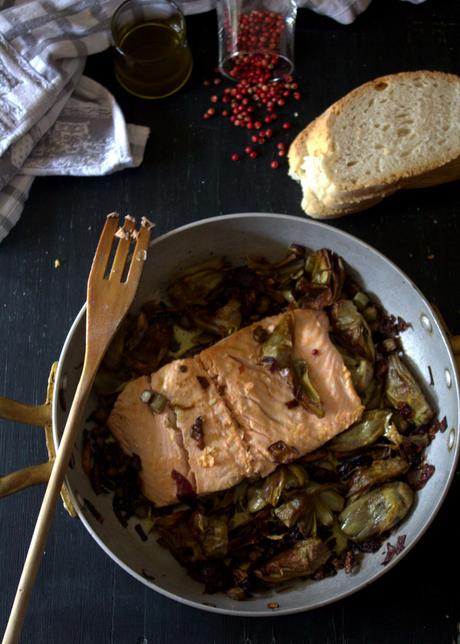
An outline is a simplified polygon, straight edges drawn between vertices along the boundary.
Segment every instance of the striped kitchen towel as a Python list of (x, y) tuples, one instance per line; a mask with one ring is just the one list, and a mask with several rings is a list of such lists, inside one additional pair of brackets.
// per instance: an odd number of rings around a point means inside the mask
[[(297, 6), (310, 9), (317, 13), (327, 16), (343, 24), (349, 24), (353, 22), (358, 15), (368, 8), (372, 0), (297, 0)], [(182, 0), (182, 5), (185, 13), (198, 13), (208, 11), (215, 8), (217, 0)], [(420, 4), (426, 0), (407, 0), (414, 4)], [(267, 6), (276, 7), (276, 0), (273, 0), (271, 3), (267, 0)]]
[(35, 175), (100, 175), (140, 165), (150, 130), (146, 127), (126, 124), (120, 109), (111, 94), (96, 82), (81, 75), (87, 56), (105, 49), (110, 45), (109, 21), (120, 0), (0, 0), (0, 242), (18, 221)]

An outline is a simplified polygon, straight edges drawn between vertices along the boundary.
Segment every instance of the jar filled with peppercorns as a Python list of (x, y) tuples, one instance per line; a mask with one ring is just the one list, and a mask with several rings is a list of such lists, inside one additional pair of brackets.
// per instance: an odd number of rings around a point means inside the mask
[(219, 48), (219, 68), (222, 74), (231, 79), (236, 80), (246, 79), (251, 83), (262, 83), (277, 80), (292, 72), (294, 65), (294, 31), (297, 6), (295, 0), (217, 0)]

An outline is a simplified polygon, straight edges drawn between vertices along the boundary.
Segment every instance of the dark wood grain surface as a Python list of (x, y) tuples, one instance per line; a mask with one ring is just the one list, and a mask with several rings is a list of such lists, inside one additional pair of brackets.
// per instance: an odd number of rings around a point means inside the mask
[[(117, 87), (112, 74), (110, 51), (91, 58), (86, 73), (105, 84), (116, 96), (129, 122), (149, 125), (152, 131), (142, 167), (99, 178), (43, 178), (35, 181), (21, 220), (0, 247), (0, 394), (36, 404), (43, 398), (50, 364), (58, 357), (68, 330), (84, 300), (87, 275), (104, 214), (114, 210), (152, 217), (161, 233), (188, 222), (224, 213), (254, 211), (288, 213), (300, 216), (300, 189), (287, 176), (285, 167), (274, 172), (269, 168), (270, 154), (254, 162), (234, 163), (229, 160), (234, 147), (243, 147), (243, 136), (221, 119), (202, 121), (201, 114), (208, 105), (210, 90), (201, 84), (216, 64), (216, 25), (214, 12), (187, 19), (195, 66), (191, 80), (181, 93), (159, 102), (146, 102), (129, 96)], [(386, 643), (445, 644), (457, 642), (460, 617), (458, 573), (460, 534), (458, 516), (460, 497), (457, 478), (441, 511), (424, 537), (399, 565), (367, 589), (323, 609), (290, 617), (266, 619), (236, 618), (204, 613), (178, 604), (142, 587), (105, 555), (78, 520), (70, 520), (60, 505), (54, 522), (24, 628), (22, 641), (43, 643), (192, 644)], [(377, 0), (352, 26), (343, 26), (300, 9), (296, 34), (296, 71), (303, 94), (288, 140), (335, 99), (359, 84), (384, 73), (423, 68), (460, 73), (460, 3), (456, 0), (430, 0), (419, 6), (395, 0)], [(400, 193), (365, 213), (329, 222), (378, 248), (403, 269), (442, 312), (452, 331), (460, 333), (459, 248), (460, 218), (459, 183), (426, 190)], [(4, 629), (43, 492), (40, 487), (0, 500), (0, 629)], [(46, 459), (42, 430), (0, 422), (0, 471), (4, 473)], [(54, 268), (54, 259), (60, 258), (61, 268)]]

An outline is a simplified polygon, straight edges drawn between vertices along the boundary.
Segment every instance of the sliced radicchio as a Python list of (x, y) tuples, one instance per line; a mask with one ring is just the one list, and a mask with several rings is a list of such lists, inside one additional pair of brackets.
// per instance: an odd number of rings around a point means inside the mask
[(268, 449), (275, 462), (280, 463), (286, 464), (290, 463), (295, 460), (299, 457), (299, 453), (296, 447), (287, 445), (284, 441), (280, 440), (270, 445)]
[(399, 535), (395, 545), (393, 545), (388, 541), (386, 545), (387, 547), (387, 551), (384, 560), (382, 561), (382, 565), (386, 565), (392, 561), (395, 556), (399, 554), (403, 551), (405, 547), (406, 535)]
[(199, 384), (202, 388), (204, 390), (206, 390), (210, 385), (209, 381), (206, 377), (198, 375), (196, 378)]
[(191, 438), (197, 442), (197, 445), (200, 450), (203, 450), (205, 446), (203, 424), (203, 416), (198, 416), (192, 425), (190, 432)]
[(196, 494), (194, 489), (192, 485), (187, 478), (180, 473), (173, 469), (172, 468), (171, 475), (172, 479), (176, 482), (176, 495), (178, 500), (185, 502), (192, 500), (196, 498)]

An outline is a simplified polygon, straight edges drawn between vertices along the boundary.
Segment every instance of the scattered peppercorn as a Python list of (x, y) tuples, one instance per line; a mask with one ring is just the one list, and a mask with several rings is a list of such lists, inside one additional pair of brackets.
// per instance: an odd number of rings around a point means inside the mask
[[(206, 120), (219, 114), (227, 118), (236, 127), (259, 132), (250, 134), (250, 143), (264, 145), (283, 132), (263, 128), (280, 118), (276, 110), (283, 109), (291, 100), (300, 100), (301, 96), (291, 74), (283, 74), (283, 62), (278, 54), (280, 40), (283, 36), (285, 26), (283, 16), (275, 11), (250, 11), (241, 15), (237, 33), (237, 47), (239, 51), (252, 52), (257, 53), (242, 53), (232, 59), (230, 68), (226, 69), (226, 74), (235, 80), (235, 85), (223, 88), (220, 94), (214, 93), (210, 96), (210, 102), (217, 107), (221, 103), (229, 107), (221, 111), (214, 107), (208, 108), (202, 118)], [(225, 80), (221, 78), (213, 78), (204, 82), (204, 86), (219, 85)], [(286, 157), (286, 143), (278, 144), (278, 157)], [(286, 120), (281, 126), (281, 130), (290, 130), (291, 124)], [(243, 143), (247, 156), (253, 159), (258, 157), (257, 153), (248, 152)], [(240, 160), (240, 155), (234, 152), (231, 157), (234, 162)], [(262, 49), (267, 53), (261, 54), (256, 51)]]

